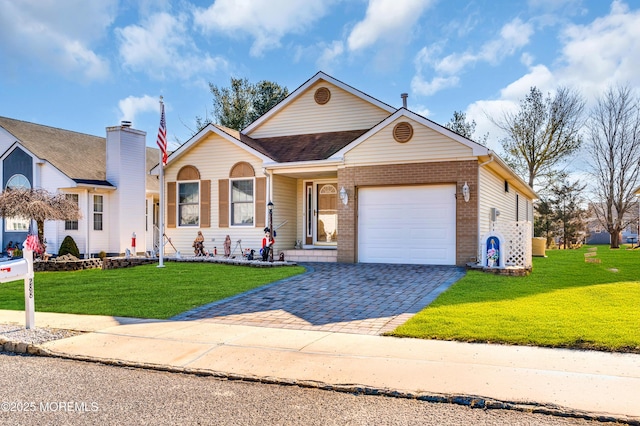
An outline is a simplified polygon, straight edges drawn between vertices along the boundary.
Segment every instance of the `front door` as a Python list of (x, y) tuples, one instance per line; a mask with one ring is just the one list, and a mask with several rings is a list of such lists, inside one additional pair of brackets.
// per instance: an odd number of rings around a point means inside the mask
[(337, 229), (338, 215), (337, 217), (338, 196), (337, 183), (335, 182), (306, 182), (305, 187), (306, 191), (305, 195), (306, 213), (305, 230), (306, 236), (305, 243), (308, 245), (337, 245), (338, 234)]

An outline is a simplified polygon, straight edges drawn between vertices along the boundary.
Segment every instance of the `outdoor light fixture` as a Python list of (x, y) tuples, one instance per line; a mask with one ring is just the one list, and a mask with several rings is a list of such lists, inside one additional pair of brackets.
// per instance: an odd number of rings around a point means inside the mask
[(470, 196), (470, 189), (467, 182), (466, 181), (462, 188), (462, 192), (463, 196), (465, 202), (469, 202)]
[(339, 197), (343, 204), (346, 205), (348, 204), (348, 194), (344, 187), (343, 186), (339, 192)]
[(270, 200), (269, 203), (267, 205), (269, 211), (272, 211), (274, 206), (274, 205)]

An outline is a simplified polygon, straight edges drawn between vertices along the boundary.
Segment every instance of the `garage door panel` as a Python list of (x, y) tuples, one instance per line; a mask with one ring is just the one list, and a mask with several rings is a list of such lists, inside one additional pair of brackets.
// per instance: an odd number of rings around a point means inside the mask
[(358, 193), (358, 261), (366, 263), (448, 264), (455, 264), (455, 185), (426, 185), (424, 186), (369, 188), (361, 188)]

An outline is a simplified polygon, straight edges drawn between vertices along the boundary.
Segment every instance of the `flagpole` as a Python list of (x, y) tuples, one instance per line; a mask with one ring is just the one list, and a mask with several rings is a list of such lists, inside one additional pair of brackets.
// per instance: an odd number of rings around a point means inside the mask
[[(163, 269), (164, 265), (164, 154), (162, 148), (159, 151), (159, 164), (160, 168), (159, 179), (159, 186), (160, 190), (159, 199), (159, 261), (158, 267)], [(161, 115), (164, 115), (163, 96), (160, 96), (160, 101)], [(164, 118), (163, 116), (161, 120)]]

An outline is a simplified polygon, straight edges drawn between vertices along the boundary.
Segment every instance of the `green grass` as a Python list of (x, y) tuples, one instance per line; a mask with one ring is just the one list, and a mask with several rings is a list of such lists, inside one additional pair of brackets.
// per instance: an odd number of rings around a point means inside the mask
[[(71, 272), (41, 272), (35, 274), (35, 307), (37, 312), (51, 312), (166, 319), (193, 308), (237, 294), (303, 272), (303, 266), (263, 268), (206, 263), (168, 262), (163, 269), (154, 264), (114, 270), (90, 270)], [(24, 310), (24, 282), (21, 280), (0, 285), (0, 309)]]
[(599, 246), (597, 251), (601, 264), (583, 262), (586, 249), (547, 251), (548, 258), (534, 258), (534, 268), (532, 274), (526, 277), (497, 276), (472, 270), (433, 303), (390, 334), (397, 336), (433, 339), (577, 348), (640, 353), (640, 250), (612, 250), (605, 246)]

